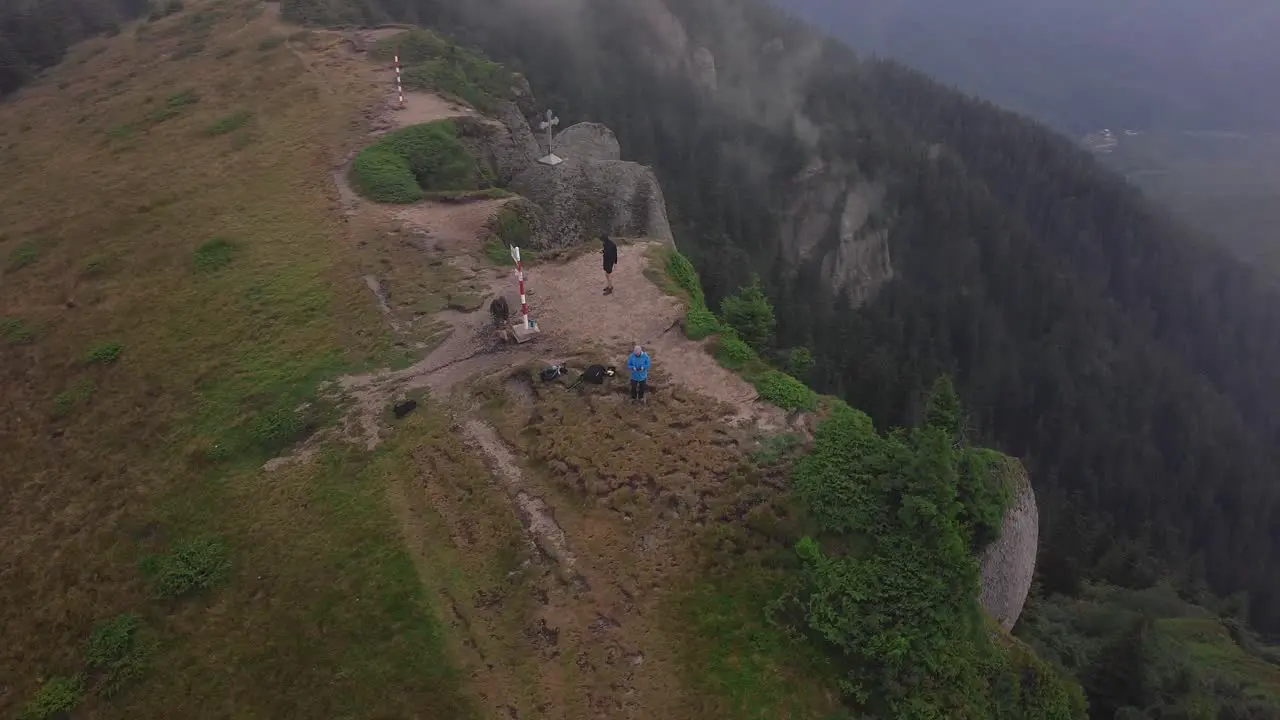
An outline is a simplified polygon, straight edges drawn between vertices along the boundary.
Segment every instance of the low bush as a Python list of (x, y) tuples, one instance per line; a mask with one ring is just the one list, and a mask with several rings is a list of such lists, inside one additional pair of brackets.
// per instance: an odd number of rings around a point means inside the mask
[(6, 344), (15, 346), (30, 343), (35, 339), (35, 332), (22, 318), (0, 318), (0, 339)]
[(84, 686), (83, 678), (78, 675), (73, 677), (56, 676), (49, 679), (26, 705), (18, 716), (19, 720), (49, 720), (66, 716), (80, 701)]
[(123, 345), (117, 342), (107, 342), (94, 346), (87, 355), (87, 362), (90, 364), (96, 364), (107, 365), (115, 363), (119, 358), (123, 350)]
[(194, 257), (194, 264), (197, 271), (208, 273), (217, 271), (228, 265), (232, 260), (235, 248), (233, 243), (223, 238), (214, 238), (204, 243), (197, 248)]
[(168, 554), (148, 556), (139, 562), (139, 569), (158, 597), (169, 599), (176, 599), (212, 588), (228, 579), (230, 570), (229, 550), (221, 539), (210, 537), (200, 537), (176, 543)]
[(426, 191), (475, 190), (482, 177), (480, 168), (458, 139), (456, 127), (450, 120), (407, 127), (384, 137), (358, 154), (353, 165), (352, 180), (355, 189), (362, 195), (378, 203), (409, 204), (422, 199)]
[(691, 308), (706, 308), (705, 296), (702, 289), (699, 277), (692, 263), (683, 255), (677, 251), (671, 251), (668, 256), (666, 272), (676, 285), (688, 294)]
[(88, 667), (97, 677), (97, 693), (107, 697), (117, 694), (131, 682), (143, 675), (152, 647), (141, 638), (142, 622), (138, 616), (131, 614), (122, 614), (96, 623), (92, 631), (87, 649), (86, 660)]
[(714, 354), (717, 361), (725, 368), (736, 371), (743, 370), (751, 363), (757, 359), (756, 353), (745, 343), (732, 332), (725, 332), (719, 336), (715, 342)]
[(87, 403), (92, 397), (96, 389), (92, 379), (85, 378), (77, 381), (54, 398), (53, 414), (55, 418), (61, 418), (67, 416), (74, 409)]
[(787, 374), (774, 370), (768, 370), (752, 380), (761, 398), (774, 405), (788, 411), (817, 409), (818, 395), (806, 385)]
[(684, 321), (684, 328), (686, 336), (694, 340), (700, 340), (709, 336), (724, 331), (723, 327), (716, 315), (704, 306), (694, 306), (687, 311)]

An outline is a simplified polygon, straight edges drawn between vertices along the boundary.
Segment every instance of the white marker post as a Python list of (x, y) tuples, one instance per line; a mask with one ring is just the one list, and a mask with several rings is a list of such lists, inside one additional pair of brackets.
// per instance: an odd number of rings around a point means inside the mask
[(539, 332), (539, 328), (530, 318), (524, 284), (525, 279), (520, 256), (520, 250), (516, 245), (510, 248), (511, 255), (516, 265), (516, 270), (519, 282), (519, 289), (521, 304), (521, 322), (511, 326), (511, 333), (517, 343), (523, 343), (531, 339)]
[(528, 311), (527, 299), (524, 286), (524, 277), (521, 260), (519, 246), (512, 246), (510, 249), (511, 255), (516, 265), (519, 287), (519, 293), (521, 304), (522, 325), (527, 331), (530, 326)]
[(394, 60), (396, 81), (396, 85), (400, 108), (405, 108), (405, 103), (402, 87), (401, 72), (401, 68), (398, 56), (398, 48), (394, 55)]
[(540, 163), (551, 166), (555, 166), (563, 162), (563, 159), (555, 155), (553, 142), (554, 140), (554, 128), (558, 125), (560, 121), (551, 110), (547, 110), (546, 115), (546, 119), (541, 122), (539, 126), (541, 130), (546, 130), (548, 135), (548, 154), (537, 161)]

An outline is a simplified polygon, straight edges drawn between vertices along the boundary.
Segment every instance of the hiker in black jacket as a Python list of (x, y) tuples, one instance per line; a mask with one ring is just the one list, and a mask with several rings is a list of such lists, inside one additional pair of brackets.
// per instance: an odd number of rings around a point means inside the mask
[(617, 248), (616, 244), (606, 235), (602, 234), (600, 238), (603, 244), (602, 250), (603, 258), (603, 269), (606, 276), (607, 284), (602, 294), (609, 295), (613, 293), (613, 287), (611, 277), (612, 270), (618, 261)]

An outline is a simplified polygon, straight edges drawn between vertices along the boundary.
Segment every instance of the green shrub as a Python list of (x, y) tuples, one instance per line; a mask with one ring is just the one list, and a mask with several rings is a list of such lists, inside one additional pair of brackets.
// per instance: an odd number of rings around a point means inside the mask
[(100, 364), (107, 365), (115, 363), (123, 351), (123, 345), (117, 342), (106, 342), (93, 347), (88, 354), (87, 361), (90, 364)]
[(818, 395), (804, 384), (787, 374), (774, 370), (769, 370), (755, 378), (753, 382), (761, 398), (774, 405), (788, 411), (801, 410), (812, 410), (817, 408)]
[(677, 251), (672, 250), (668, 256), (666, 271), (669, 277), (683, 290), (689, 294), (690, 303), (693, 308), (706, 307), (705, 297), (701, 285), (700, 280), (695, 268), (687, 258)]
[(693, 340), (699, 340), (720, 332), (724, 329), (716, 315), (704, 306), (693, 306), (687, 312), (684, 319), (684, 327), (686, 336)]
[(763, 292), (759, 278), (753, 275), (750, 284), (741, 288), (738, 293), (727, 297), (721, 302), (721, 315), (725, 323), (736, 331), (745, 342), (759, 352), (763, 352), (772, 343), (776, 322), (773, 307)]
[(54, 398), (54, 418), (66, 417), (75, 407), (86, 404), (91, 398), (96, 389), (92, 379), (84, 378), (76, 382)]
[(260, 413), (249, 423), (248, 431), (253, 444), (262, 451), (268, 453), (275, 453), (301, 439), (305, 432), (305, 422), (298, 412), (284, 407), (275, 407)]
[(0, 318), (0, 337), (6, 344), (15, 346), (30, 343), (35, 339), (35, 332), (22, 318)]
[[(1017, 648), (999, 629), (988, 626), (978, 607), (979, 580), (977, 562), (967, 541), (966, 504), (959, 499), (968, 449), (956, 443), (944, 422), (880, 436), (867, 416), (841, 403), (831, 403), (831, 415), (818, 427), (812, 448), (794, 467), (792, 488), (811, 533), (795, 545), (802, 567), (796, 587), (778, 606), (784, 618), (824, 648), (844, 674), (842, 689), (848, 702), (868, 716), (908, 719), (943, 718), (1045, 718), (1075, 720), (1086, 717), (1080, 689), (1042, 663), (1016, 654)], [(1005, 636), (1009, 648), (992, 641)]]
[(141, 638), (142, 622), (138, 616), (131, 614), (123, 614), (96, 623), (91, 633), (86, 656), (87, 665), (98, 677), (97, 693), (109, 697), (118, 693), (131, 682), (141, 677), (153, 648)]
[(245, 125), (252, 118), (253, 114), (250, 110), (240, 110), (223, 117), (219, 119), (205, 130), (205, 134), (211, 136), (217, 136), (226, 134), (239, 129)]
[(34, 697), (28, 702), (19, 716), (19, 720), (48, 720), (62, 716), (74, 709), (79, 702), (83, 692), (84, 682), (81, 676), (77, 675), (72, 677), (56, 676), (47, 680)]
[(10, 252), (8, 260), (8, 266), (10, 270), (17, 270), (34, 264), (39, 260), (40, 254), (39, 248), (35, 242), (31, 241), (25, 241), (17, 246)]
[(484, 253), (486, 258), (495, 265), (501, 266), (513, 263), (508, 246), (495, 236), (491, 236), (484, 247)]
[(202, 244), (196, 251), (194, 257), (194, 263), (197, 271), (207, 273), (219, 270), (227, 266), (232, 260), (235, 249), (234, 244), (223, 238), (214, 238)]
[(726, 332), (718, 337), (715, 343), (714, 355), (717, 361), (724, 367), (730, 370), (742, 370), (758, 358), (755, 352), (732, 332)]
[(450, 120), (407, 127), (384, 137), (358, 154), (352, 167), (352, 180), (356, 190), (364, 196), (377, 202), (407, 204), (421, 200), (425, 191), (474, 190), (482, 175), (475, 161), (458, 140), (456, 126)]
[(158, 597), (174, 599), (210, 589), (228, 579), (230, 570), (229, 552), (223, 540), (213, 537), (200, 537), (176, 543), (168, 554), (147, 556), (140, 561), (139, 569)]
[(281, 35), (273, 35), (259, 42), (258, 47), (259, 51), (268, 51), (278, 47), (284, 43), (286, 38)]
[(494, 229), (498, 238), (508, 247), (512, 246), (525, 247), (528, 243), (532, 235), (532, 230), (524, 216), (517, 211), (509, 207), (504, 207), (497, 215)]

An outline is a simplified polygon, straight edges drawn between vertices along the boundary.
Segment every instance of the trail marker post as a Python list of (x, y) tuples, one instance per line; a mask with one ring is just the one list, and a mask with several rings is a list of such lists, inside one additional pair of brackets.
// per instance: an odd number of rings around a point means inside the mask
[(519, 246), (511, 246), (510, 250), (511, 256), (516, 265), (516, 270), (519, 286), (519, 293), (521, 305), (521, 321), (511, 327), (512, 333), (517, 343), (524, 343), (539, 331), (536, 324), (531, 321), (528, 310), (527, 297), (525, 291), (525, 277), (523, 271)]
[(405, 106), (404, 96), (402, 87), (401, 70), (398, 55), (398, 47), (394, 54), (394, 65), (396, 82), (396, 86), (400, 108), (404, 108)]
[(554, 152), (554, 129), (560, 123), (560, 119), (554, 115), (553, 111), (548, 109), (546, 113), (545, 118), (539, 125), (540, 129), (547, 131), (548, 137), (548, 154), (542, 158), (538, 159), (538, 162), (550, 166), (555, 166), (563, 162), (563, 159), (557, 156)]

